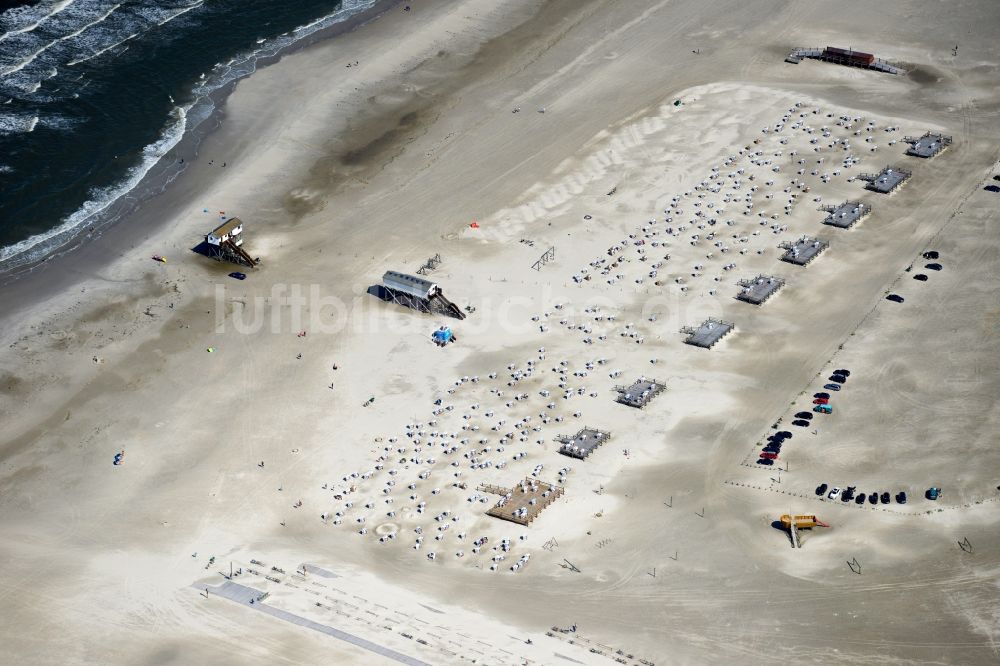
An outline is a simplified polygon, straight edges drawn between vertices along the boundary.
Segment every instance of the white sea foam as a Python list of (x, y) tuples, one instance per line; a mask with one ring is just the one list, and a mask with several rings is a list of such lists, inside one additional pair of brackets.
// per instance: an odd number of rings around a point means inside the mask
[[(336, 11), (273, 39), (266, 40), (255, 50), (239, 55), (224, 65), (217, 65), (208, 76), (202, 75), (200, 82), (193, 90), (194, 100), (187, 105), (175, 107), (171, 114), (173, 119), (164, 130), (158, 140), (144, 149), (141, 163), (131, 169), (117, 185), (92, 191), (90, 199), (55, 228), (10, 246), (0, 248), (0, 266), (7, 268), (25, 264), (40, 258), (99, 220), (101, 213), (135, 188), (153, 167), (180, 142), (186, 132), (192, 130), (212, 114), (214, 107), (209, 95), (237, 79), (253, 73), (260, 58), (274, 56), (292, 44), (320, 30), (348, 19), (352, 16), (373, 6), (377, 0), (345, 0), (341, 8)], [(117, 4), (100, 19), (77, 30), (75, 36), (106, 18), (121, 5)], [(42, 119), (43, 124), (48, 128), (50, 119)], [(188, 11), (198, 5), (193, 5), (184, 9)]]
[(22, 15), (30, 22), (23, 26), (18, 28), (13, 28), (0, 35), (0, 42), (14, 35), (33, 32), (32, 31), (51, 17), (56, 15), (69, 6), (73, 4), (75, 0), (60, 0), (56, 2), (40, 4), (35, 6), (19, 8), (18, 19)]
[(36, 92), (41, 86), (41, 79), (36, 81), (26, 81), (22, 83), (18, 83), (14, 84), (14, 88), (28, 94)]
[(39, 121), (40, 125), (48, 129), (53, 129), (63, 131), (69, 131), (75, 128), (82, 122), (80, 119), (57, 115), (42, 115)]
[(220, 64), (213, 68), (213, 75), (198, 86), (194, 92), (200, 95), (208, 94), (225, 86), (231, 82), (255, 72), (257, 61), (261, 58), (272, 57), (289, 46), (325, 28), (348, 19), (352, 16), (370, 8), (375, 5), (376, 0), (345, 0), (339, 10), (271, 39), (256, 42), (261, 46), (255, 49), (236, 56), (224, 65)]
[(191, 5), (179, 9), (165, 18), (156, 22), (159, 27), (203, 4), (203, 0), (199, 0), (199, 1)]
[(73, 38), (102, 22), (114, 13), (122, 5), (118, 3), (105, 13), (93, 21), (84, 25), (73, 32), (53, 40), (15, 64), (0, 71), (0, 78), (8, 76), (21, 70), (32, 62), (40, 55), (52, 47), (59, 43)]
[(38, 115), (17, 115), (9, 114), (7, 115), (0, 115), (0, 136), (33, 132), (39, 121)]
[(138, 32), (130, 35), (121, 40), (84, 57), (72, 60), (67, 63), (67, 66), (71, 66), (94, 59), (115, 48), (129, 41), (143, 33)]
[(182, 138), (186, 128), (188, 107), (177, 106), (171, 111), (172, 121), (162, 133), (160, 139), (144, 148), (142, 161), (131, 169), (124, 179), (113, 187), (97, 189), (91, 193), (91, 198), (57, 227), (44, 233), (38, 234), (18, 243), (0, 249), (0, 264), (4, 264), (17, 257), (17, 264), (25, 263), (41, 256), (54, 244), (68, 238), (79, 229), (88, 225), (102, 212), (121, 197), (133, 189), (157, 162), (173, 148)]

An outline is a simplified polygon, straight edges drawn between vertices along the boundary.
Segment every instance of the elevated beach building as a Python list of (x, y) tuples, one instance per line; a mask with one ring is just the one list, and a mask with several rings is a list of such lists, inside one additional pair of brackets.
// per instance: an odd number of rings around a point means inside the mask
[(227, 220), (205, 235), (205, 240), (208, 250), (207, 255), (219, 261), (226, 261), (254, 268), (260, 260), (250, 256), (242, 247), (244, 240), (243, 236), (244, 226), (242, 221), (235, 217)]
[(445, 297), (439, 285), (426, 278), (390, 270), (385, 272), (382, 279), (382, 284), (369, 291), (388, 301), (426, 313), (435, 313), (460, 319), (465, 319), (465, 314), (460, 308)]

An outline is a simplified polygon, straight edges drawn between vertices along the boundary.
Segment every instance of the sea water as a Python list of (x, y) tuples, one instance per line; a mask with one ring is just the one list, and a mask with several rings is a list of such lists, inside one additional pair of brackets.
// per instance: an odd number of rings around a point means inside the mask
[(376, 0), (43, 0), (31, 3), (0, 3), (0, 271), (36, 261), (87, 230), (103, 225), (155, 165), (184, 159), (175, 150), (182, 138), (210, 117), (215, 107), (210, 95), (237, 79), (253, 72), (263, 58), (275, 56), (291, 45), (374, 5)]

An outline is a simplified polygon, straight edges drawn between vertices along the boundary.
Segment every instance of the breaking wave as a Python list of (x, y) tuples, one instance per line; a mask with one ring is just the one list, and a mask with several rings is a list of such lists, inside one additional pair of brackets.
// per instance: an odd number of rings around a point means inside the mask
[[(194, 16), (194, 10), (207, 4), (200, 0), (165, 7), (159, 2), (143, 6), (97, 0), (65, 0), (37, 5), (12, 17), (9, 11), (0, 18), (0, 93), (10, 91), (9, 96), (23, 103), (66, 100), (74, 103), (88, 85), (87, 68), (106, 66), (94, 63), (108, 52), (115, 59), (133, 44), (146, 42), (145, 34), (185, 16)], [(0, 269), (9, 269), (38, 261), (88, 229), (97, 228), (111, 219), (109, 208), (135, 190), (152, 169), (193, 130), (210, 117), (216, 108), (211, 94), (256, 71), (261, 59), (272, 58), (302, 39), (374, 6), (378, 0), (346, 0), (337, 10), (271, 38), (254, 38), (253, 48), (241, 52), (209, 70), (191, 87), (187, 102), (173, 107), (159, 137), (141, 150), (140, 159), (112, 186), (91, 188), (84, 203), (49, 230), (0, 248)], [(44, 111), (0, 115), (0, 137), (34, 131), (37, 126), (71, 130), (76, 120), (54, 113), (48, 116)], [(50, 33), (45, 42), (38, 41), (45, 30)], [(37, 43), (26, 49), (31, 38)], [(78, 68), (82, 71), (65, 78)]]

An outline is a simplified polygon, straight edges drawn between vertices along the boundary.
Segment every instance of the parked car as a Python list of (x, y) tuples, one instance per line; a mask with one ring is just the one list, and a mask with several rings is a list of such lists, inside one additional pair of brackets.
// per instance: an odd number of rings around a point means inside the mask
[(229, 277), (239, 280), (245, 280), (247, 276), (244, 273), (240, 272), (233, 272), (229, 274)]
[(886, 297), (886, 301), (887, 300), (898, 303), (902, 303), (906, 300), (903, 297), (897, 294), (890, 294)]
[(825, 494), (829, 486), (825, 483), (821, 483), (816, 489), (816, 495), (821, 496)]
[(913, 279), (920, 281), (926, 281), (928, 280), (928, 276), (924, 274), (914, 274)]
[(811, 425), (809, 421), (798, 419), (794, 421), (791, 424), (797, 427), (807, 427)]
[(880, 497), (882, 505), (883, 504), (889, 504), (891, 500), (890, 493), (886, 492), (883, 492)]
[(896, 502), (899, 504), (906, 504), (907, 500), (907, 496), (905, 491), (900, 491), (896, 496)]
[(789, 439), (793, 437), (792, 433), (788, 431), (780, 431), (774, 434), (779, 435), (780, 435), (785, 438)]
[(832, 383), (842, 384), (846, 383), (847, 379), (845, 376), (841, 375), (834, 374), (829, 377), (829, 381), (834, 382)]
[(833, 374), (835, 374), (842, 375), (848, 377), (851, 375), (851, 371), (846, 369), (838, 369), (833, 372)]
[(829, 399), (831, 394), (823, 392), (819, 392), (814, 394), (814, 398), (820, 399), (818, 398)]
[(778, 458), (778, 454), (773, 452), (764, 451), (760, 454), (760, 458), (773, 460)]
[(857, 495), (855, 499), (855, 503), (859, 505), (860, 505), (864, 504), (866, 499), (866, 495), (863, 493)]
[(939, 259), (939, 252), (931, 250), (933, 251), (927, 251), (922, 254), (923, 258), (929, 260)]
[(828, 383), (823, 386), (825, 389), (833, 391), (840, 391), (842, 387), (838, 384)]
[(926, 270), (927, 269), (937, 271), (941, 271), (943, 267), (942, 266), (941, 264), (937, 263), (929, 263), (925, 265)]
[(926, 491), (925, 495), (927, 499), (932, 500), (937, 500), (939, 496), (940, 492), (940, 488), (935, 487), (931, 487)]
[(876, 492), (872, 492), (869, 496), (869, 502), (874, 505), (878, 503), (878, 493)]
[(816, 398), (812, 401), (814, 405), (827, 405), (829, 402), (829, 398)]
[(795, 414), (796, 419), (800, 419), (811, 420), (813, 416), (812, 415), (812, 414), (808, 412), (803, 411)]
[(780, 445), (768, 445), (762, 449), (763, 452), (770, 453), (779, 454), (781, 449)]
[(836, 499), (840, 494), (842, 490), (838, 487), (834, 487), (827, 495), (828, 499)]
[(832, 406), (828, 404), (817, 404), (813, 409), (814, 412), (819, 413), (828, 414), (832, 414), (833, 410)]
[(849, 485), (843, 492), (841, 498), (845, 502), (849, 502), (854, 497), (855, 493), (855, 487)]
[(774, 464), (774, 461), (770, 459), (764, 458), (759, 458), (756, 462), (761, 465), (770, 466)]

